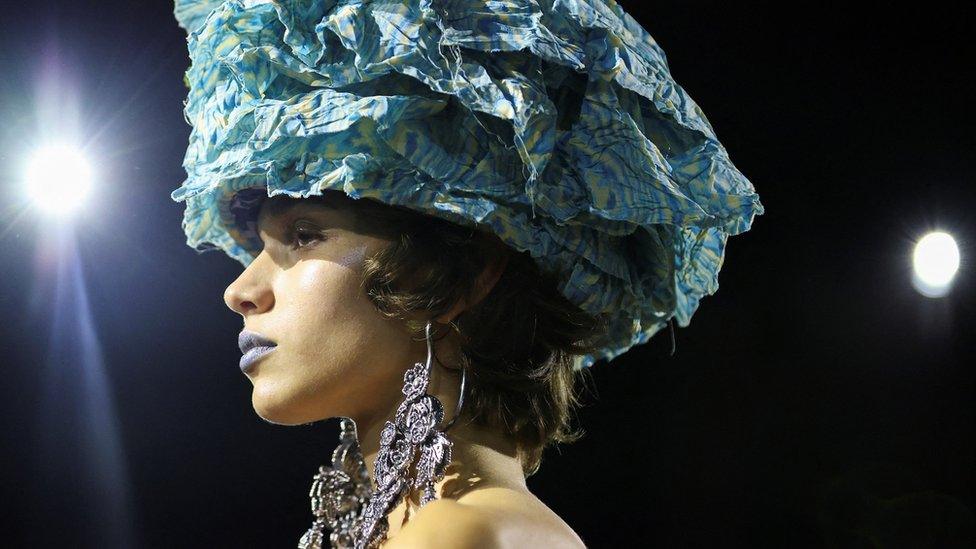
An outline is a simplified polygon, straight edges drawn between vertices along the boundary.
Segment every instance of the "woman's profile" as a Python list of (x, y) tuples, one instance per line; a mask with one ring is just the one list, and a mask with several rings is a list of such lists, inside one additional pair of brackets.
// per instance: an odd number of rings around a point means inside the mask
[(727, 237), (746, 231), (762, 208), (750, 182), (735, 168), (701, 110), (671, 77), (663, 53), (648, 33), (611, 0), (340, 2), (176, 1), (176, 17), (187, 32), (191, 62), (185, 115), (192, 129), (184, 164), (188, 178), (171, 196), (186, 203), (183, 222), (188, 244), (201, 252), (219, 248), (246, 268), (224, 291), (224, 302), (242, 318), (241, 371), (253, 385), (252, 406), (261, 419), (278, 425), (300, 425), (340, 417), (342, 437), (332, 459), (315, 474), (311, 487), (312, 523), (298, 547), (581, 547), (589, 544), (527, 488), (525, 479), (539, 469), (545, 448), (580, 437), (571, 420), (586, 369), (646, 341), (672, 320), (686, 327), (702, 296), (715, 292)]

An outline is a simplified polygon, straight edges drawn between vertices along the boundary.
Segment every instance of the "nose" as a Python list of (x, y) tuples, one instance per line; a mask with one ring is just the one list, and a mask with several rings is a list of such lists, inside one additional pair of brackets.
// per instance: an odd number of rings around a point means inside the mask
[(249, 314), (268, 310), (273, 306), (274, 296), (271, 286), (269, 277), (262, 268), (264, 251), (225, 289), (223, 297), (226, 305), (235, 312), (245, 317)]

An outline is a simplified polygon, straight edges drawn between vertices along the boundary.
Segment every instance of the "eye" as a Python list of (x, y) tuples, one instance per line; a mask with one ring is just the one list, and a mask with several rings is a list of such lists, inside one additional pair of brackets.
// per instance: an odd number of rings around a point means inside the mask
[(320, 231), (311, 229), (300, 225), (295, 225), (292, 228), (289, 240), (293, 244), (293, 248), (298, 249), (303, 249), (313, 247), (316, 242), (326, 239)]

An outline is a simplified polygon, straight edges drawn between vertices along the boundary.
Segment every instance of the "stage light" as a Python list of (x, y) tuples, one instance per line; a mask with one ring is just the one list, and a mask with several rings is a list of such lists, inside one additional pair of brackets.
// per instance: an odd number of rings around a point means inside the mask
[(28, 163), (25, 180), (27, 193), (34, 204), (43, 212), (61, 217), (68, 215), (80, 207), (91, 190), (92, 184), (92, 170), (86, 158), (77, 148), (62, 144), (54, 144), (39, 149), (33, 154)]
[(960, 265), (960, 255), (958, 247), (952, 236), (944, 232), (933, 232), (926, 235), (916, 243), (913, 255), (913, 265), (914, 269), (913, 284), (918, 292), (927, 297), (941, 297), (946, 295), (951, 287), (951, 283)]

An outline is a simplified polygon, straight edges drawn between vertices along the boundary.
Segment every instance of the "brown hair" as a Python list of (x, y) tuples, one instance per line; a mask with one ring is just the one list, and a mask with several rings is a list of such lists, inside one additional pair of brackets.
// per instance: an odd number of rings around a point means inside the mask
[(422, 336), (424, 323), (412, 322), (407, 318), (411, 312), (422, 312), (431, 320), (451, 310), (456, 303), (472, 294), (477, 276), (493, 261), (508, 259), (498, 280), (484, 298), (458, 315), (453, 324), (459, 335), (461, 367), (467, 368), (467, 386), (462, 414), (476, 424), (500, 429), (514, 437), (526, 477), (537, 472), (544, 449), (552, 444), (573, 442), (585, 433), (571, 427), (571, 419), (581, 402), (576, 380), (590, 371), (573, 371), (573, 356), (593, 352), (606, 329), (605, 319), (590, 315), (568, 301), (558, 290), (554, 274), (543, 272), (527, 252), (517, 252), (488, 231), (463, 226), (405, 208), (367, 199), (351, 200), (342, 192), (327, 191), (328, 200), (347, 201), (357, 214), (358, 229), (392, 240), (392, 244), (365, 261), (362, 288), (382, 314), (406, 321), (409, 328)]

